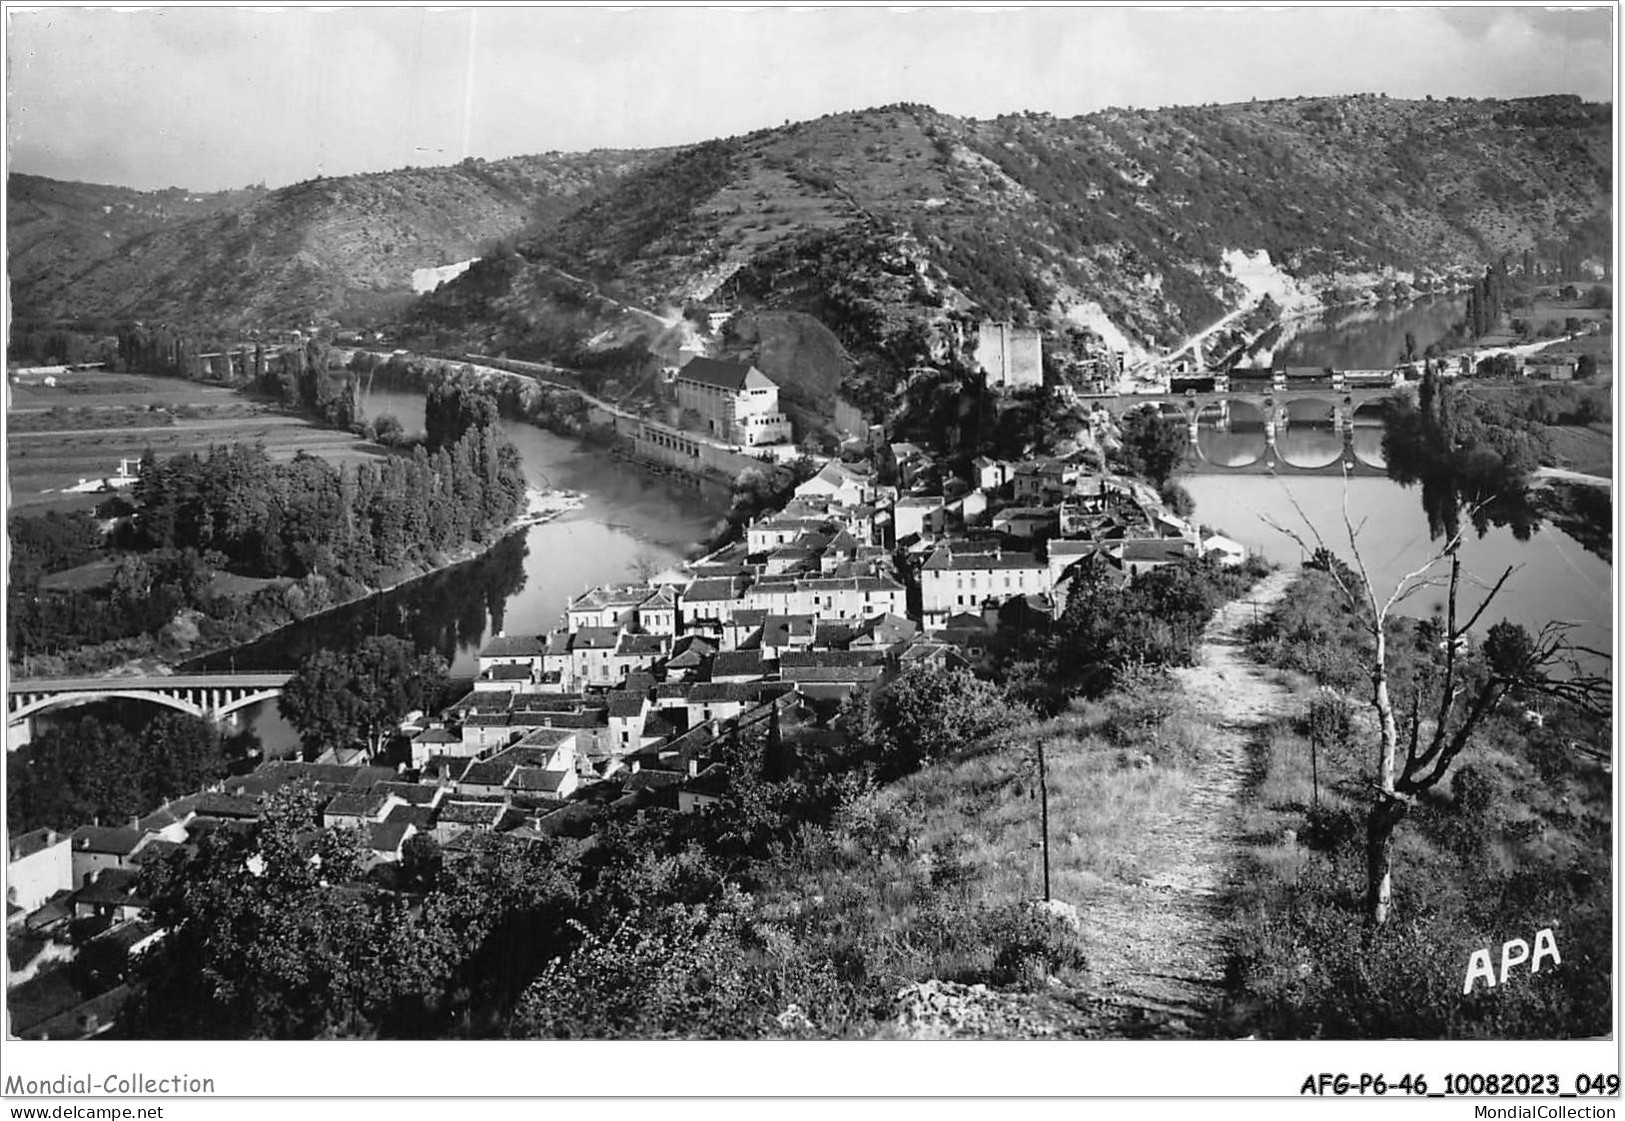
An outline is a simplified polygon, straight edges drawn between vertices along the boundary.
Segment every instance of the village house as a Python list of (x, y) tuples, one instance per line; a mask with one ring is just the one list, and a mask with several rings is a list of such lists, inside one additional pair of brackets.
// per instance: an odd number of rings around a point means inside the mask
[(971, 462), (977, 487), (984, 490), (995, 490), (1002, 486), (1010, 479), (1013, 468), (1009, 463), (984, 456), (979, 456)]
[(879, 687), (886, 673), (886, 653), (878, 650), (833, 651), (821, 650), (786, 652), (780, 659), (779, 675), (782, 682), (790, 684), (807, 697), (825, 700), (839, 700), (859, 690), (872, 690)]
[(941, 496), (911, 496), (899, 497), (892, 510), (894, 531), (899, 541), (911, 536), (926, 537), (938, 537), (944, 533), (946, 526), (945, 499)]
[(888, 575), (826, 578), (765, 578), (752, 585), (745, 593), (742, 606), (781, 615), (813, 615), (820, 621), (868, 618), (881, 613), (904, 613), (906, 609), (906, 588)]
[(843, 505), (857, 505), (874, 500), (874, 485), (870, 477), (837, 460), (831, 460), (816, 474), (796, 487), (793, 494), (797, 498), (821, 498), (828, 499)]
[(71, 890), (75, 884), (73, 855), (70, 836), (47, 828), (24, 833), (9, 840), (6, 878), (7, 902), (25, 913), (33, 911), (58, 892)]
[(697, 579), (682, 595), (679, 605), (681, 628), (685, 633), (696, 630), (718, 633), (736, 608), (746, 606), (740, 597), (746, 581), (733, 577)]
[(131, 869), (135, 864), (133, 857), (153, 836), (131, 827), (118, 828), (89, 825), (75, 830), (71, 836), (71, 861), (73, 885), (80, 888), (97, 874), (110, 869)]
[(749, 447), (786, 443), (793, 439), (790, 421), (779, 409), (778, 386), (755, 366), (695, 356), (678, 370), (673, 385), (679, 408), (699, 415), (699, 430), (727, 443)]
[(1103, 543), (1102, 554), (1128, 579), (1164, 566), (1178, 563), (1195, 554), (1195, 543), (1182, 537), (1152, 540), (1134, 539)]
[(1055, 535), (1059, 528), (1059, 508), (1051, 506), (1010, 506), (993, 515), (992, 527), (995, 531), (1022, 539), (1046, 538)]
[(643, 585), (604, 585), (590, 588), (569, 600), (565, 612), (568, 631), (573, 634), (585, 627), (621, 629), (636, 626), (639, 606), (650, 597), (650, 589)]
[(1047, 566), (1028, 553), (1007, 552), (997, 549), (971, 552), (968, 547), (942, 544), (936, 547), (922, 567), (920, 574), (923, 623), (927, 631), (939, 631), (949, 615), (966, 611), (978, 612), (985, 606), (996, 606), (1012, 596), (1035, 594), (1048, 596), (1052, 590)]

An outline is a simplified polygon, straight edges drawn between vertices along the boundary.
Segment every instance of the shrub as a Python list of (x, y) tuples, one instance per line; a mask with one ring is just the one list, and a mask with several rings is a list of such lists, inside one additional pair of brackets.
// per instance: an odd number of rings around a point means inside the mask
[(1008, 984), (1037, 981), (1061, 970), (1082, 970), (1087, 963), (1076, 934), (1066, 921), (1053, 913), (1031, 904), (1008, 904), (984, 914), (981, 921), (981, 936), (985, 944), (993, 948), (993, 964), (988, 978), (991, 983)]

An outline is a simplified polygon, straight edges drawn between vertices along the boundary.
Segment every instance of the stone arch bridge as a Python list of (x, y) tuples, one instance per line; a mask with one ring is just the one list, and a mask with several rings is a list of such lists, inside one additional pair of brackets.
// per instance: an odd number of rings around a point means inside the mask
[[(1267, 473), (1323, 475), (1385, 476), (1385, 470), (1361, 460), (1353, 450), (1354, 417), (1361, 407), (1405, 395), (1405, 387), (1381, 385), (1356, 387), (1325, 386), (1277, 389), (1190, 390), (1180, 393), (1118, 395), (1097, 399), (1116, 415), (1151, 404), (1166, 413), (1176, 412), (1186, 420), (1190, 435), (1188, 456), (1189, 465), (1221, 473)], [(1326, 405), (1335, 430), (1344, 437), (1344, 454), (1329, 464), (1310, 467), (1295, 465), (1278, 454), (1276, 436), (1289, 426), (1289, 407), (1301, 403)], [(1263, 419), (1265, 453), (1253, 463), (1235, 466), (1210, 463), (1202, 454), (1197, 437), (1198, 421), (1217, 416), (1228, 424), (1230, 408), (1237, 403), (1254, 409)]]
[(56, 707), (112, 699), (132, 699), (165, 706), (188, 714), (218, 722), (251, 705), (279, 696), (292, 673), (220, 673), (139, 677), (114, 677), (11, 680), (7, 689), (7, 746), (16, 747), (27, 738), (13, 734), (37, 714)]

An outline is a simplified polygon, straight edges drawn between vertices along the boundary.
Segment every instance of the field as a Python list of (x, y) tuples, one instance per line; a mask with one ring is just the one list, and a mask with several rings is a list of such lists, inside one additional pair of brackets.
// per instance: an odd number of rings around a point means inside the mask
[(338, 465), (384, 454), (381, 449), (348, 433), (321, 428), (306, 419), (284, 413), (263, 399), (226, 387), (144, 375), (91, 373), (64, 375), (57, 386), (11, 384), (7, 412), (7, 465), (12, 508), (89, 509), (105, 495), (62, 493), (80, 481), (116, 474), (121, 459), (139, 457), (149, 448), (160, 456), (205, 451), (212, 445), (235, 442), (261, 443), (273, 459), (286, 460), (303, 450)]

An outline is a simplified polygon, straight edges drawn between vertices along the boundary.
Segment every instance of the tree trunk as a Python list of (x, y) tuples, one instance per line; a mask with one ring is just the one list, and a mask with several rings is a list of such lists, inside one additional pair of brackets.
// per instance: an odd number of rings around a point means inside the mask
[(1380, 929), (1388, 920), (1391, 898), (1391, 843), (1394, 830), (1406, 814), (1406, 802), (1396, 798), (1380, 797), (1369, 813), (1367, 828), (1367, 879), (1366, 922), (1368, 929)]
[(1375, 654), (1373, 676), (1373, 703), (1379, 719), (1380, 738), (1377, 774), (1378, 793), (1368, 818), (1366, 923), (1371, 929), (1379, 928), (1387, 921), (1391, 892), (1391, 868), (1390, 845), (1393, 830), (1405, 813), (1405, 805), (1397, 796), (1395, 788), (1395, 766), (1398, 732), (1386, 673), (1386, 636), (1383, 616), (1379, 612), (1374, 628)]

